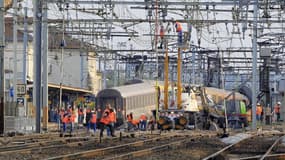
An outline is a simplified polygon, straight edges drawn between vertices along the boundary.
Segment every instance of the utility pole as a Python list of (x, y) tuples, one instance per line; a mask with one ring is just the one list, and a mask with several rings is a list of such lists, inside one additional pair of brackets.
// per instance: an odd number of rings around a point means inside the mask
[(48, 69), (47, 71), (48, 65), (48, 23), (47, 10), (48, 8), (47, 1), (43, 1), (43, 7), (42, 30), (42, 55), (43, 53), (42, 60), (42, 64), (43, 70), (42, 74), (43, 92), (42, 90), (43, 98), (43, 105), (42, 103), (43, 109), (43, 128), (44, 130), (48, 130)]
[(118, 85), (118, 76), (117, 78), (118, 73), (117, 64), (118, 66), (117, 61), (117, 53), (115, 53), (114, 57), (115, 55), (114, 65), (114, 69), (113, 74), (114, 78), (113, 76), (114, 82), (114, 87)]
[(169, 71), (169, 66), (168, 51), (168, 46), (167, 42), (168, 44), (167, 40), (164, 40), (165, 57), (164, 64), (164, 104), (165, 108), (163, 109), (168, 110), (168, 89), (169, 83), (168, 81), (169, 77), (168, 79)]
[(33, 99), (36, 109), (36, 132), (39, 133), (41, 132), (41, 104), (42, 106), (41, 99), (42, 96), (41, 91), (41, 55), (42, 57), (41, 50), (41, 46), (42, 38), (41, 40), (42, 26), (42, 0), (34, 0), (34, 13), (35, 31), (34, 36), (35, 34), (34, 42), (35, 40), (34, 52), (35, 56), (34, 57), (34, 73), (35, 71), (34, 77), (34, 81), (33, 86), (34, 90), (33, 95)]
[(61, 110), (62, 107), (62, 92), (63, 76), (63, 57), (64, 53), (65, 41), (65, 33), (64, 35), (65, 29), (65, 7), (63, 2), (62, 7), (62, 12), (63, 16), (62, 23), (62, 31), (63, 29), (62, 34), (61, 49), (61, 55), (60, 70), (60, 86), (59, 101), (59, 106)]
[(24, 7), (24, 26), (23, 41), (23, 84), (26, 84), (27, 78), (27, 46), (28, 38), (27, 34), (28, 30), (27, 19), (27, 7)]
[(5, 26), (4, 19), (4, 0), (0, 0), (0, 9), (1, 7), (0, 14), (0, 133), (1, 135), (4, 134), (5, 123), (4, 122), (5, 110), (4, 99), (5, 93), (4, 95), (5, 90), (5, 86), (4, 69), (4, 45), (5, 41), (4, 30)]
[(13, 0), (13, 15), (14, 13), (13, 18), (13, 47), (14, 57), (14, 61), (13, 78), (13, 89), (14, 93), (13, 98), (13, 100), (16, 104), (17, 98), (17, 87), (16, 89), (17, 85), (17, 43), (18, 39), (17, 39), (18, 37), (17, 32), (18, 28), (17, 19), (17, 0)]
[(83, 50), (83, 43), (82, 45), (83, 41), (83, 37), (81, 38), (80, 47), (80, 87), (83, 88), (84, 86), (83, 87), (84, 77), (84, 56), (83, 53), (84, 55)]
[(189, 74), (193, 76), (191, 76), (191, 80), (192, 84), (196, 84), (195, 78), (196, 80), (195, 67), (195, 63), (196, 55), (195, 51), (196, 53), (195, 47), (193, 47), (192, 52), (192, 60), (191, 58), (192, 66), (192, 74)]
[(181, 64), (182, 63), (181, 56), (181, 47), (178, 47), (178, 51), (177, 66), (177, 109), (180, 109), (178, 110), (182, 109), (181, 103), (182, 101), (182, 96), (181, 98), (182, 91), (181, 76), (181, 69), (182, 71)]
[[(27, 34), (28, 30), (27, 17), (27, 7), (24, 7), (24, 25), (23, 42), (23, 62), (22, 60), (23, 64), (22, 63), (23, 70), (23, 74), (22, 82), (26, 87), (27, 85), (27, 46), (28, 38)], [(27, 116), (28, 110), (27, 104), (27, 100), (28, 99), (24, 98), (24, 106), (25, 111), (24, 115)]]
[(252, 65), (252, 130), (256, 130), (256, 89), (257, 71), (257, 20), (258, 0), (255, 0), (254, 7), (254, 14), (253, 29), (253, 33), (252, 48), (253, 52), (252, 53), (253, 60)]

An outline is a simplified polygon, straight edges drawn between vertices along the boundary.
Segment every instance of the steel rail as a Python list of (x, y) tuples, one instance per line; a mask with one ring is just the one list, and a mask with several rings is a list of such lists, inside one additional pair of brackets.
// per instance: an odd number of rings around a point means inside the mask
[(284, 136), (282, 136), (277, 139), (275, 141), (271, 146), (266, 152), (260, 159), (260, 160), (264, 160), (269, 154), (275, 146), (279, 143), (282, 138), (284, 138)]
[[(6, 145), (12, 143), (30, 143), (26, 141), (31, 141), (35, 142), (47, 139), (52, 140), (50, 139), (55, 139), (56, 137), (60, 137), (60, 135), (57, 131), (57, 133), (38, 134), (32, 134), (20, 136), (8, 137), (3, 137), (7, 139), (0, 139), (0, 143), (2, 143)], [(82, 132), (79, 132), (74, 135), (82, 135), (86, 133), (86, 131)], [(9, 143), (5, 143), (8, 139), (9, 141)], [(69, 139), (71, 139), (70, 136)], [(2, 146), (1, 144), (0, 147)]]
[[(88, 140), (88, 138), (86, 137), (78, 137), (77, 139), (71, 138), (73, 139), (68, 138), (64, 139), (60, 138), (62, 139), (50, 140), (49, 140), (27, 144), (16, 145), (6, 146), (0, 147), (0, 155), (7, 154), (7, 153), (20, 152), (22, 150), (26, 151), (28, 150), (32, 150), (39, 147), (44, 147), (46, 144), (46, 146), (51, 145), (57, 145), (61, 143), (65, 143), (65, 146), (67, 142), (69, 144), (73, 143), (77, 143)], [(72, 142), (72, 140), (80, 140), (76, 142)]]

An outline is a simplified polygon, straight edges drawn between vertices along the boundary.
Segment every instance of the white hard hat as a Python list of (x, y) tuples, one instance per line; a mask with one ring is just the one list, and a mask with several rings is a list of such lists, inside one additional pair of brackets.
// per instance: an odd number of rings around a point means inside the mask
[(281, 103), (282, 102), (278, 102), (276, 103), (280, 105)]
[(260, 105), (260, 103), (257, 103), (257, 105)]

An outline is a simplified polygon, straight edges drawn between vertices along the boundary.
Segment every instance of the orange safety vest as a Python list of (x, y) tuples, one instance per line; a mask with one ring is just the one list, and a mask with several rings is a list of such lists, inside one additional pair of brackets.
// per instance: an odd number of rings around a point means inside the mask
[(134, 125), (138, 125), (140, 121), (138, 120), (132, 120), (131, 124), (132, 123)]
[(275, 105), (274, 109), (275, 113), (280, 113), (280, 105)]
[(70, 118), (70, 122), (75, 122), (75, 116), (76, 118), (75, 114), (72, 114)]
[(97, 122), (97, 118), (95, 112), (93, 115), (92, 113), (91, 123), (96, 123)]
[(115, 112), (111, 112), (109, 115), (110, 118), (110, 122), (116, 122), (116, 116)]
[(182, 31), (182, 25), (178, 22), (176, 22), (176, 32), (178, 32)]
[(127, 116), (127, 120), (128, 122), (132, 122), (132, 118), (131, 115), (128, 114)]
[(147, 116), (145, 115), (141, 115), (140, 118), (140, 120), (147, 120)]
[(256, 113), (257, 115), (261, 115), (262, 111), (262, 107), (261, 106), (257, 106)]
[(102, 114), (109, 113), (108, 116), (102, 116), (101, 120), (99, 121), (102, 123), (106, 125), (110, 123), (111, 122), (110, 119), (110, 113), (109, 112), (105, 112)]
[(63, 123), (68, 123), (69, 121), (69, 120), (68, 116), (64, 116), (62, 120)]

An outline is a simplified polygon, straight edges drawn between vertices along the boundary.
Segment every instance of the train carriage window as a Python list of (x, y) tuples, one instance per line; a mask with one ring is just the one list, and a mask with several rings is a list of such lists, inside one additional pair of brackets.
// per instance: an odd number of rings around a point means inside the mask
[(141, 96), (138, 96), (138, 107), (141, 107)]
[(133, 98), (129, 97), (129, 109), (132, 109), (133, 104), (132, 103), (132, 99)]
[(142, 100), (142, 105), (145, 106), (145, 101), (144, 103), (145, 97), (145, 95), (143, 95)]
[(152, 100), (151, 96), (153, 95), (148, 95), (148, 102), (150, 106), (152, 104)]
[(133, 101), (132, 97), (129, 97), (130, 101), (130, 104), (129, 109), (132, 109), (133, 107)]
[[(155, 104), (156, 103), (156, 99), (154, 98), (150, 97), (151, 103), (151, 104)], [(154, 97), (157, 96), (152, 94), (153, 97)]]
[(145, 95), (139, 97), (140, 101), (140, 107), (143, 107), (143, 96)]
[(125, 107), (126, 111), (128, 110), (130, 105), (129, 102), (129, 97), (128, 97), (124, 99), (126, 99), (125, 103), (126, 105), (125, 104), (126, 108)]
[(136, 108), (135, 107), (135, 97), (131, 97), (132, 101), (132, 109)]
[(135, 104), (135, 108), (139, 107), (138, 106), (138, 96), (135, 96), (134, 98)]
[(136, 97), (137, 101), (137, 108), (141, 107), (140, 106), (140, 96), (138, 96)]
[(141, 96), (137, 96), (137, 108), (140, 108), (140, 100)]
[(136, 105), (136, 102), (135, 97), (132, 97), (132, 104), (133, 104), (132, 108), (135, 109)]
[(141, 107), (140, 102), (141, 96), (137, 96), (138, 104), (137, 102), (137, 107), (140, 108)]
[(132, 107), (132, 101), (131, 97), (128, 97), (129, 101), (129, 104), (128, 109), (131, 109)]
[(151, 96), (152, 96), (152, 93), (149, 97), (149, 100), (150, 104), (153, 104)]
[(136, 97), (134, 97), (136, 96), (132, 97), (133, 101), (133, 109), (137, 108), (136, 107)]

